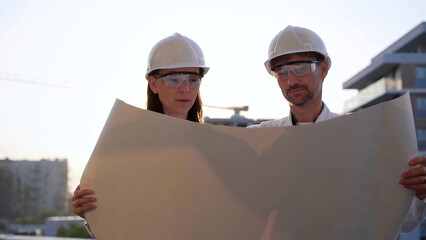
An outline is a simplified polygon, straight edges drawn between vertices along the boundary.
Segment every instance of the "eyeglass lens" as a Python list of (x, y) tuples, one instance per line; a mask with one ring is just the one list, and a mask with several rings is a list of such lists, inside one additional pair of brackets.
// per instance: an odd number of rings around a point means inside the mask
[(163, 77), (165, 86), (175, 88), (179, 88), (182, 84), (185, 80), (187, 85), (187, 86), (192, 89), (198, 88), (200, 86), (201, 78), (200, 76), (193, 74), (171, 74)]
[(300, 64), (288, 65), (284, 65), (280, 66), (274, 70), (276, 77), (286, 79), (289, 77), (289, 72), (292, 71), (296, 76), (300, 77), (305, 76), (315, 71), (315, 68), (316, 64), (314, 63), (298, 63)]

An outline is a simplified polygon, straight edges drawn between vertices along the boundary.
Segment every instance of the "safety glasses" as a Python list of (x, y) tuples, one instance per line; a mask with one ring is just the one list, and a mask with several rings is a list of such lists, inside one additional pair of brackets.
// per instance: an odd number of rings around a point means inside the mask
[(199, 73), (191, 72), (170, 72), (172, 73), (162, 74), (154, 74), (152, 75), (156, 78), (162, 78), (166, 87), (175, 88), (179, 88), (182, 84), (185, 80), (187, 85), (190, 89), (195, 89), (199, 88), (201, 81), (202, 78)]
[(271, 69), (275, 77), (279, 80), (288, 80), (290, 72), (291, 70), (296, 76), (301, 77), (306, 76), (310, 74), (316, 70), (316, 64), (321, 62), (323, 60), (313, 60), (311, 61), (299, 61), (287, 63), (280, 65), (277, 66)]

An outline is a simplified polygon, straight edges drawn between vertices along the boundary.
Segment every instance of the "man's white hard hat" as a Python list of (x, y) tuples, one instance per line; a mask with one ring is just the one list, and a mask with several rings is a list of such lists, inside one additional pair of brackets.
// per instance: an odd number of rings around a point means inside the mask
[(294, 53), (309, 52), (316, 52), (323, 55), (328, 64), (328, 68), (332, 67), (331, 66), (331, 60), (328, 54), (324, 43), (320, 37), (314, 32), (308, 29), (300, 27), (294, 26), (289, 25), (284, 29), (277, 34), (273, 39), (270, 44), (268, 54), (268, 60), (264, 64), (268, 72), (272, 75), (271, 70), (270, 64), (271, 60), (277, 57)]
[(196, 67), (204, 69), (204, 75), (208, 72), (209, 68), (205, 64), (204, 56), (202, 51), (198, 44), (192, 40), (178, 33), (175, 33), (170, 36), (159, 41), (151, 50), (148, 58), (148, 62), (147, 71), (145, 76), (147, 80), (149, 74), (153, 71), (160, 69), (182, 68), (185, 67)]

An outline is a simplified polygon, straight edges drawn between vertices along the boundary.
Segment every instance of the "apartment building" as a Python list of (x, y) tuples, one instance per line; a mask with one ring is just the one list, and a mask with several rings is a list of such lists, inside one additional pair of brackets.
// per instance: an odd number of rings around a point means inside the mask
[(20, 161), (5, 159), (0, 161), (0, 218), (14, 219), (18, 217), (31, 215), (43, 210), (53, 210), (59, 213), (64, 213), (66, 205), (67, 183), (67, 176), (68, 170), (67, 159), (46, 160), (34, 161), (20, 160)]
[(410, 92), (419, 150), (420, 154), (426, 154), (426, 22), (422, 22), (372, 59), (371, 64), (342, 84), (344, 89), (356, 89), (359, 91), (357, 95), (344, 103), (344, 113), (353, 112), (400, 96), (408, 91)]

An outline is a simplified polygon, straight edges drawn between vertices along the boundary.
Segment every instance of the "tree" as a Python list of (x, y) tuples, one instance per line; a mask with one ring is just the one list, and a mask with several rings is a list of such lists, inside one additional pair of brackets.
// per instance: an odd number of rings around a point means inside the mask
[(69, 228), (62, 226), (57, 230), (57, 237), (62, 237), (81, 238), (92, 238), (88, 233), (85, 227), (77, 224), (71, 224), (70, 223)]
[(45, 219), (52, 216), (61, 216), (61, 214), (53, 210), (44, 210), (32, 215), (26, 216), (17, 218), (15, 222), (19, 224), (43, 224), (45, 223)]

